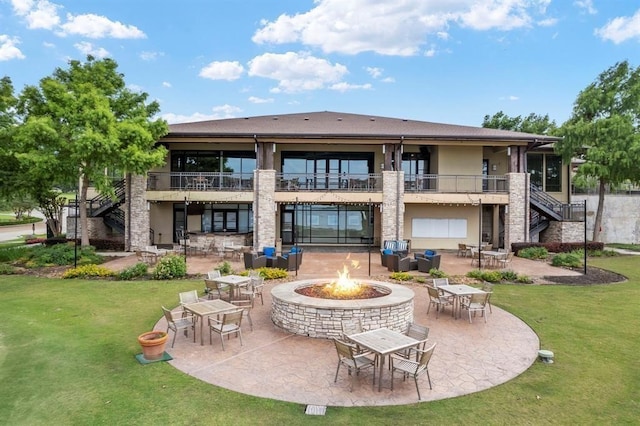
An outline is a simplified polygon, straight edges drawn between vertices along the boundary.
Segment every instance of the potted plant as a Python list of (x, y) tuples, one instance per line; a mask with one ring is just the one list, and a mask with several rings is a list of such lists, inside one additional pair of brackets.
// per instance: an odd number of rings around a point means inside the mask
[(153, 331), (146, 332), (138, 336), (138, 341), (142, 348), (143, 356), (146, 360), (157, 360), (162, 358), (168, 336), (167, 332), (155, 330)]

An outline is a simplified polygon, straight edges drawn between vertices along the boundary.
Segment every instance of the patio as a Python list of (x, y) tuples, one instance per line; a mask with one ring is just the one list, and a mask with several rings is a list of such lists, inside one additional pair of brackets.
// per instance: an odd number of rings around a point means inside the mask
[[(270, 320), (271, 297), (270, 291), (276, 284), (266, 281), (264, 306), (257, 302), (252, 312), (254, 328), (251, 332), (247, 324), (243, 325), (244, 346), (235, 338), (229, 339), (224, 352), (216, 339), (211, 347), (205, 332), (205, 346), (181, 335), (177, 338), (175, 347), (166, 349), (175, 358), (170, 362), (175, 368), (206, 382), (245, 394), (303, 404), (334, 406), (374, 406), (409, 404), (418, 402), (415, 386), (412, 379), (403, 382), (397, 374), (394, 392), (390, 390), (390, 374), (384, 374), (381, 393), (372, 387), (372, 371), (365, 371), (355, 378), (353, 392), (349, 391), (349, 377), (344, 369), (340, 370), (337, 382), (333, 381), (337, 364), (337, 356), (332, 340), (314, 339), (290, 334), (276, 328)], [(439, 343), (429, 365), (434, 390), (429, 390), (425, 375), (419, 379), (423, 401), (454, 397), (479, 391), (505, 382), (521, 374), (536, 360), (539, 343), (537, 335), (519, 319), (495, 306), (486, 323), (479, 317), (471, 324), (465, 319), (454, 320), (448, 310), (437, 319), (433, 310), (427, 316), (428, 298), (426, 288), (421, 285), (410, 285), (415, 294), (414, 305), (414, 321), (430, 328), (429, 340)], [(347, 253), (306, 252), (298, 279), (325, 277), (333, 279), (344, 262)], [(551, 267), (543, 263), (517, 259), (512, 268), (520, 273), (530, 275), (556, 275), (574, 272)], [(444, 253), (441, 269), (452, 275), (462, 275), (472, 267), (468, 259), (456, 258), (455, 254)], [(195, 273), (213, 269), (221, 260), (214, 258), (189, 258), (189, 273)], [(350, 274), (355, 278), (368, 276), (368, 253), (355, 253), (350, 256), (359, 260), (362, 268)], [(371, 254), (372, 277), (388, 276), (388, 272), (379, 263), (379, 254)], [(166, 323), (162, 319), (156, 324), (156, 329), (166, 329)], [(239, 264), (233, 264), (235, 270), (242, 270)], [(498, 285), (494, 292), (499, 294), (500, 289)]]

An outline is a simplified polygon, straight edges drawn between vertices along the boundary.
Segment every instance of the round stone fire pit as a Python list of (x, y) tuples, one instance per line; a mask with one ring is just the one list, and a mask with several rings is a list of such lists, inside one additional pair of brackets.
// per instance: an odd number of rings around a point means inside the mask
[(369, 329), (385, 327), (398, 331), (405, 331), (408, 322), (413, 320), (413, 307), (414, 291), (403, 286), (384, 282), (361, 280), (363, 284), (374, 286), (390, 292), (385, 296), (368, 299), (357, 299), (349, 300), (327, 299), (305, 296), (296, 292), (296, 288), (330, 282), (330, 279), (312, 279), (298, 281), (277, 285), (271, 290), (272, 300), (271, 318), (275, 325), (291, 333), (317, 338), (329, 338), (340, 337), (342, 333), (342, 321), (360, 319), (364, 329)]

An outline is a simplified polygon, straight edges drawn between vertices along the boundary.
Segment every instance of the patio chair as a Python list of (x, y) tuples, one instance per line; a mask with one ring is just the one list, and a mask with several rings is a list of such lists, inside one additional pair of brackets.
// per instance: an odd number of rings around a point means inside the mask
[(449, 281), (448, 278), (444, 277), (445, 278), (434, 278), (432, 279), (433, 287), (437, 288), (443, 286), (449, 285)]
[(277, 268), (284, 269), (288, 271), (294, 271), (299, 267), (298, 256), (300, 256), (296, 253), (292, 253), (285, 256), (277, 256), (275, 262), (275, 267)]
[(188, 313), (184, 308), (185, 305), (193, 303), (196, 303), (200, 301), (198, 295), (197, 290), (191, 290), (193, 291), (181, 292), (179, 294), (180, 305), (183, 307), (183, 317), (185, 317)]
[(485, 293), (476, 293), (472, 294), (467, 298), (461, 299), (461, 308), (468, 311), (469, 318), (469, 322), (472, 323), (471, 316), (471, 312), (474, 312), (474, 317), (477, 312), (482, 312), (482, 316), (484, 317), (484, 321), (486, 324), (486, 317), (487, 319), (486, 311), (488, 303), (491, 293)]
[(267, 266), (267, 255), (259, 255), (256, 253), (246, 252), (243, 253), (244, 263), (245, 269), (256, 269)]
[(255, 302), (255, 299), (259, 297), (261, 300), (261, 304), (264, 305), (263, 295), (264, 281), (264, 277), (258, 275), (250, 276), (250, 280), (246, 288), (242, 288), (239, 292), (241, 296), (246, 296), (247, 300), (251, 300), (252, 306)]
[(209, 299), (215, 299), (217, 298), (222, 300), (229, 301), (230, 299), (230, 291), (229, 286), (221, 284), (213, 280), (205, 279), (205, 284), (207, 291)]
[(386, 261), (387, 265), (387, 269), (392, 272), (405, 272), (413, 270), (418, 270), (418, 261), (415, 259), (408, 256), (402, 257), (396, 254), (396, 255), (387, 256), (387, 260)]
[(174, 346), (177, 333), (181, 330), (184, 330), (184, 334), (188, 337), (188, 330), (193, 329), (194, 343), (196, 338), (195, 327), (196, 320), (195, 316), (189, 314), (187, 315), (183, 312), (181, 318), (174, 318), (173, 313), (168, 309), (162, 306), (163, 313), (165, 318), (167, 322), (167, 334), (171, 330), (173, 330), (174, 334), (171, 347), (173, 348)]
[(405, 358), (410, 359), (415, 352), (416, 355), (416, 361), (418, 360), (419, 350), (424, 350), (428, 339), (429, 332), (429, 328), (425, 326), (420, 325), (413, 322), (409, 322), (407, 330), (405, 333), (408, 337), (412, 337), (420, 342), (419, 344), (413, 347), (397, 352), (395, 354)]
[[(334, 338), (334, 342), (338, 357), (338, 362), (334, 382), (334, 384), (337, 380), (340, 368), (343, 364), (347, 368), (348, 372), (351, 377), (350, 386), (350, 391), (353, 391), (353, 380), (355, 380), (355, 376), (363, 369), (369, 367), (375, 367), (377, 360), (377, 356), (370, 358), (370, 356), (365, 354), (359, 354), (356, 345)], [(373, 372), (373, 386), (375, 383), (375, 368), (372, 368)]]
[(253, 301), (248, 299), (243, 299), (239, 300), (231, 300), (230, 303), (238, 307), (243, 309), (243, 313), (246, 318), (247, 316), (247, 318), (249, 322), (251, 331), (253, 331), (253, 324), (251, 316), (251, 310), (253, 306)]
[[(483, 282), (483, 285), (481, 289), (486, 292), (492, 294), (494, 286), (494, 284), (487, 282)], [(492, 309), (491, 302), (490, 303), (491, 295), (487, 301), (487, 303), (489, 308), (489, 312), (492, 313)]]
[(463, 243), (458, 243), (457, 256), (460, 257), (467, 257), (470, 252), (470, 250), (471, 249), (467, 248), (467, 245)]
[(240, 339), (241, 346), (243, 345), (241, 328), (241, 324), (245, 309), (241, 308), (237, 310), (225, 313), (222, 316), (222, 320), (218, 320), (217, 318), (209, 317), (208, 322), (209, 322), (210, 344), (212, 344), (212, 333), (216, 333), (220, 335), (223, 351), (225, 350), (224, 341), (224, 336), (228, 336), (235, 333)]
[(391, 356), (391, 388), (393, 391), (394, 373), (397, 371), (401, 372), (405, 380), (409, 376), (413, 377), (414, 379), (419, 400), (421, 400), (421, 397), (418, 382), (418, 377), (425, 373), (427, 374), (430, 390), (432, 386), (428, 369), (428, 365), (437, 343), (435, 343), (424, 351), (420, 350), (418, 352), (418, 356), (417, 361), (415, 361), (401, 357)]
[(439, 311), (447, 306), (452, 306), (452, 317), (454, 313), (453, 310), (454, 301), (453, 297), (444, 296), (440, 294), (438, 289), (434, 287), (427, 286), (428, 294), (430, 299), (428, 307), (427, 314), (429, 314), (430, 309), (432, 305), (436, 307), (436, 320), (438, 317)]
[(420, 257), (416, 258), (417, 266), (417, 270), (421, 272), (429, 273), (430, 269), (439, 269), (440, 265), (441, 255), (435, 255), (430, 257)]
[(511, 264), (513, 257), (513, 252), (509, 252), (504, 256), (495, 258), (496, 266), (497, 266), (502, 269), (506, 268)]

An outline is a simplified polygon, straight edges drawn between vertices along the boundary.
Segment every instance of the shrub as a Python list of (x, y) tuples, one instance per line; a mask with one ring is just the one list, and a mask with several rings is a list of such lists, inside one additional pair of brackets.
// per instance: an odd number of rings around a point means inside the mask
[[(31, 247), (20, 260), (24, 262), (26, 267), (61, 266), (74, 264), (76, 257), (76, 246), (69, 244), (58, 244), (53, 246), (39, 246)], [(77, 264), (81, 265), (102, 263), (103, 257), (95, 253), (94, 247), (83, 248), (77, 247)]]
[(266, 280), (280, 279), (288, 277), (288, 273), (285, 269), (268, 267), (262, 267), (256, 270), (259, 271), (259, 275)]
[(483, 275), (483, 271), (476, 269), (477, 270), (468, 271), (466, 275), (467, 277), (476, 279), (481, 280)]
[(495, 283), (502, 281), (502, 273), (499, 271), (484, 271), (481, 279), (488, 282)]
[(0, 275), (8, 275), (15, 274), (16, 272), (16, 268), (11, 265), (4, 263), (0, 263)]
[(22, 246), (17, 247), (10, 247), (0, 250), (0, 262), (3, 263), (14, 262), (20, 259), (24, 259), (33, 248), (29, 248)]
[(227, 275), (232, 273), (233, 271), (231, 265), (228, 261), (224, 261), (222, 264), (215, 268), (216, 269), (220, 271), (221, 275)]
[(502, 280), (511, 282), (515, 282), (518, 278), (518, 274), (515, 271), (511, 270), (503, 270), (502, 272), (501, 270)]
[(436, 268), (433, 268), (429, 270), (429, 275), (433, 278), (444, 278), (449, 276), (443, 271)]
[(69, 269), (62, 274), (62, 278), (66, 279), (75, 278), (89, 278), (98, 277), (102, 278), (107, 277), (111, 277), (115, 275), (115, 273), (107, 268), (106, 267), (93, 264), (88, 264)]
[(421, 277), (417, 277), (416, 276), (415, 281), (422, 284), (427, 282), (427, 279), (424, 277), (419, 276)]
[(532, 283), (533, 281), (529, 276), (525, 275), (519, 275), (516, 280), (517, 283), (528, 284)]
[(161, 280), (180, 278), (186, 276), (187, 269), (185, 260), (183, 257), (175, 255), (168, 255), (163, 257), (158, 261), (153, 274), (154, 279)]
[(413, 276), (407, 272), (393, 272), (390, 276), (390, 278), (399, 281), (409, 281), (413, 280)]
[(123, 270), (117, 274), (117, 280), (131, 280), (135, 278), (145, 277), (148, 272), (148, 265), (143, 262), (139, 262), (134, 265), (130, 267)]
[(582, 265), (582, 261), (576, 254), (572, 253), (559, 253), (553, 257), (551, 264), (555, 266), (578, 267)]
[(517, 255), (520, 257), (534, 260), (535, 259), (546, 259), (548, 256), (548, 250), (544, 247), (531, 247), (520, 250)]

